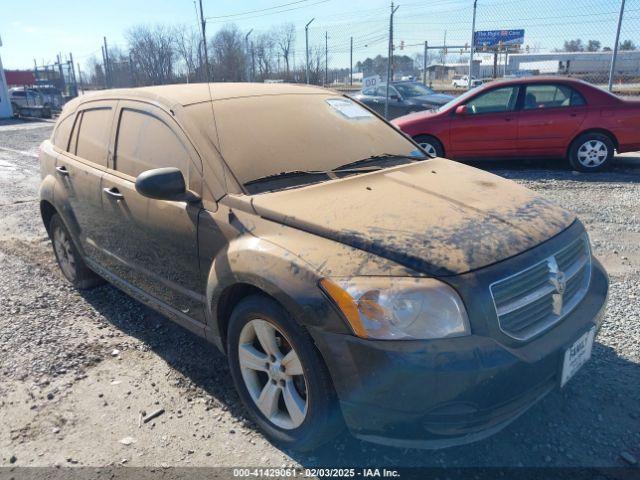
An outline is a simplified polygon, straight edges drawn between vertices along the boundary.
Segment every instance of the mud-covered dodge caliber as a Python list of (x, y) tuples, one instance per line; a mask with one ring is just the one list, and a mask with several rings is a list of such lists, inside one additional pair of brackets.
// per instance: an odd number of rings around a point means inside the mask
[(249, 413), (268, 438), (288, 448), (309, 449), (333, 437), (345, 424), (356, 437), (384, 444), (435, 448), (478, 440), (504, 427), (554, 388), (561, 388), (590, 357), (594, 336), (600, 324), (608, 290), (607, 274), (592, 255), (585, 227), (573, 215), (510, 181), (448, 160), (426, 157), (417, 145), (365, 107), (337, 93), (307, 86), (247, 84), (193, 84), (110, 91), (82, 96), (66, 105), (50, 140), (41, 145), (41, 212), (63, 275), (78, 288), (89, 288), (106, 280), (216, 345), (228, 356), (233, 381)]

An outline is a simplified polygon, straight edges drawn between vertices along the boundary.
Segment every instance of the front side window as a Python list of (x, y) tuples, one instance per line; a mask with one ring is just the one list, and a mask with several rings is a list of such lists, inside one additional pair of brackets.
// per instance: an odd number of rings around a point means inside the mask
[(519, 90), (517, 86), (505, 87), (493, 89), (474, 98), (466, 104), (468, 113), (473, 114), (495, 113), (513, 111), (516, 104)]
[(158, 118), (148, 113), (136, 110), (123, 109), (120, 118), (115, 156), (115, 170), (135, 178), (141, 173), (147, 170), (165, 167), (175, 167), (181, 169), (186, 178), (186, 167), (189, 156), (186, 148), (170, 127)]
[(585, 105), (584, 98), (576, 91), (570, 87), (563, 85), (528, 85), (526, 89), (524, 105), (525, 110), (552, 108), (556, 108)]
[(76, 145), (76, 155), (81, 158), (93, 163), (106, 167), (107, 163), (107, 154), (110, 137), (112, 117), (112, 108), (96, 108), (94, 109), (88, 109), (83, 111)]

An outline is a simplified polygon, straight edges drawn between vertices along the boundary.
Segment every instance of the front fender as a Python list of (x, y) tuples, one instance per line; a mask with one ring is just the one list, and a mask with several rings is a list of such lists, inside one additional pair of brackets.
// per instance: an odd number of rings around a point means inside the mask
[(207, 301), (208, 339), (219, 346), (223, 345), (221, 322), (225, 320), (220, 318), (218, 307), (222, 296), (228, 288), (239, 283), (256, 287), (274, 298), (302, 325), (318, 327), (324, 330), (339, 333), (349, 333), (349, 329), (331, 306), (319, 288), (318, 283), (321, 277), (316, 269), (299, 257), (287, 250), (268, 241), (248, 234), (231, 241), (226, 248), (219, 252), (212, 263), (208, 277), (206, 293)]

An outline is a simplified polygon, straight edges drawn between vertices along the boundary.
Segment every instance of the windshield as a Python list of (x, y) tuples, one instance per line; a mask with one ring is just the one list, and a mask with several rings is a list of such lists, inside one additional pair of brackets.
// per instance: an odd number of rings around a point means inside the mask
[[(395, 129), (358, 104), (347, 98), (323, 92), (319, 94), (288, 94), (235, 98), (214, 101), (214, 105), (222, 155), (239, 182), (244, 185), (258, 179), (293, 171), (308, 172), (325, 172), (367, 158), (391, 153), (395, 155), (415, 155), (415, 146)], [(312, 175), (313, 182), (330, 180), (326, 175)], [(278, 185), (282, 189), (288, 185)]]
[(413, 97), (429, 95), (436, 93), (427, 87), (421, 84), (417, 83), (399, 83), (393, 85), (403, 97)]
[(473, 89), (464, 93), (459, 96), (454, 98), (445, 104), (439, 107), (436, 111), (442, 111), (446, 110), (455, 104), (459, 103), (462, 104), (470, 97), (475, 94), (479, 90)]

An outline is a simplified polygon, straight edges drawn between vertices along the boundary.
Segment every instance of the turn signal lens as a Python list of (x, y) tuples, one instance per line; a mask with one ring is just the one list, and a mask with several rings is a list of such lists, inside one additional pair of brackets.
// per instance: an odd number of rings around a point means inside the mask
[(320, 286), (324, 291), (335, 303), (347, 320), (355, 335), (363, 338), (367, 338), (367, 333), (360, 319), (357, 305), (349, 294), (341, 287), (328, 278), (323, 278), (320, 282)]

